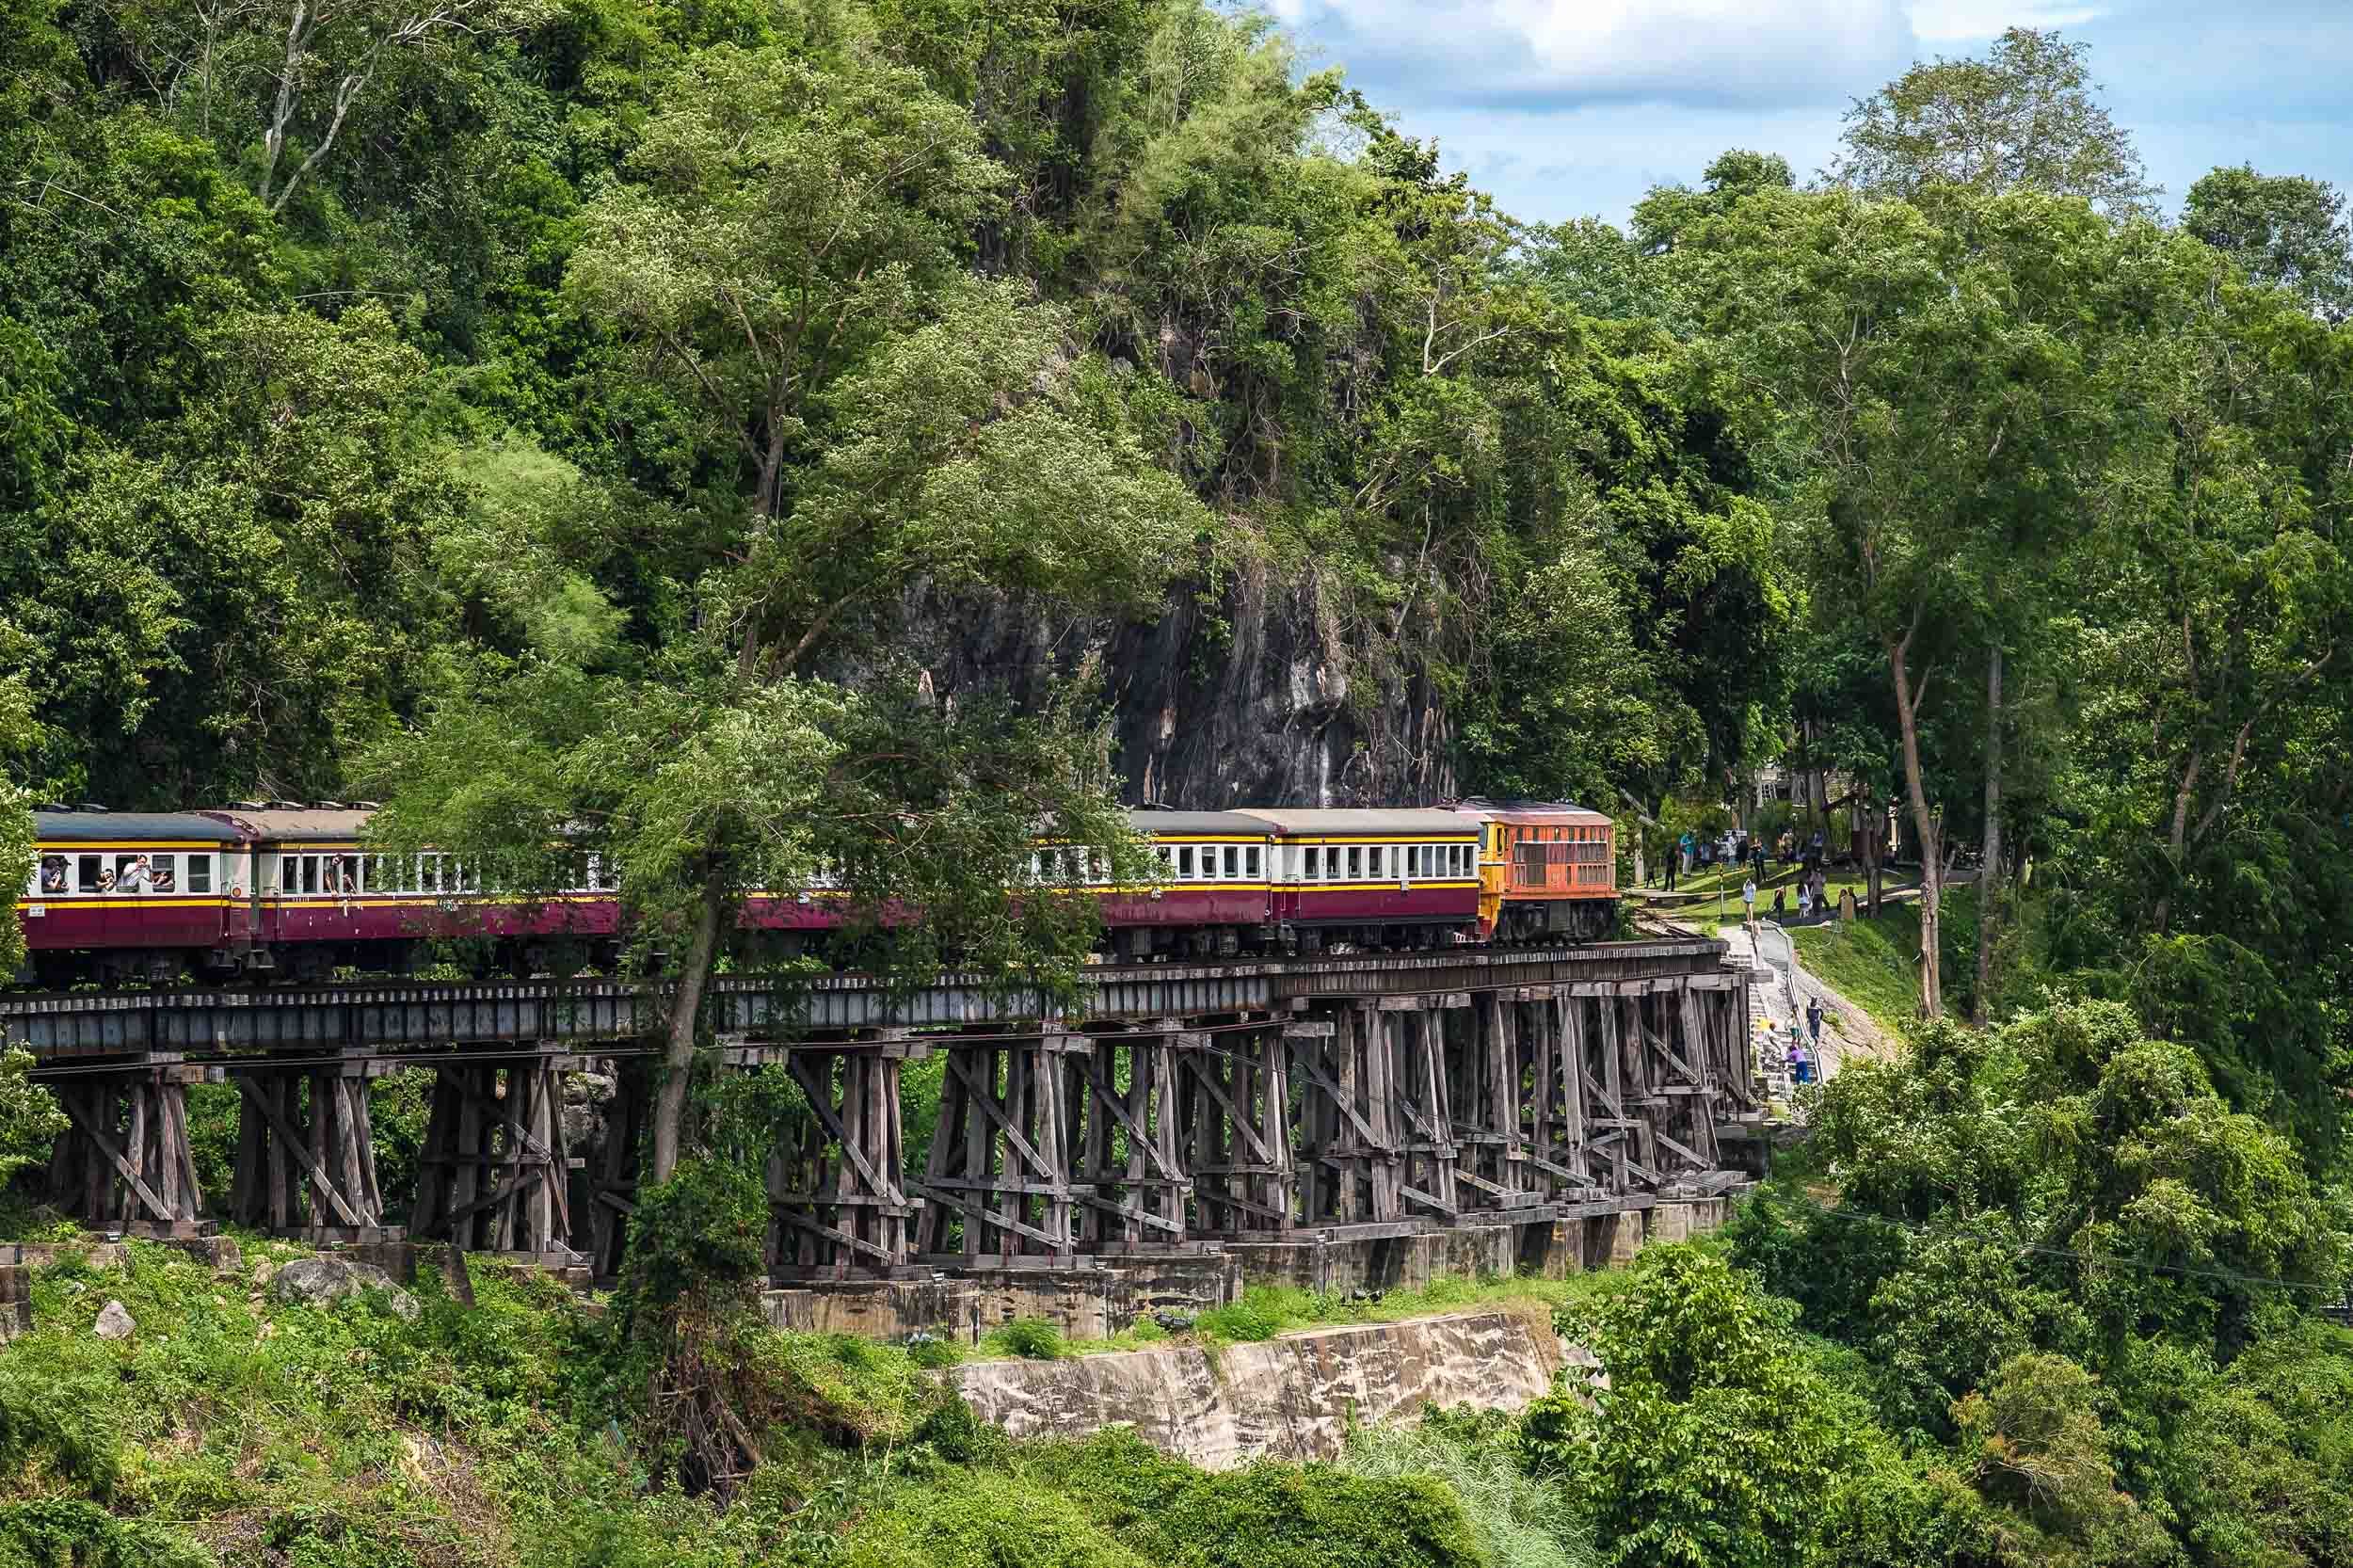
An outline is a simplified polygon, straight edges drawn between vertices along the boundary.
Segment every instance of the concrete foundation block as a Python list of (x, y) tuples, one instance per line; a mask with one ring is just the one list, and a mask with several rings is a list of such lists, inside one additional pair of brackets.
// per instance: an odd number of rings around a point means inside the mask
[(1646, 1210), (1628, 1209), (1604, 1218), (1608, 1250), (1606, 1255), (1610, 1267), (1625, 1267), (1632, 1262), (1645, 1241), (1647, 1234)]
[(30, 1271), (21, 1264), (0, 1264), (0, 1344), (33, 1331), (33, 1320), (29, 1293)]

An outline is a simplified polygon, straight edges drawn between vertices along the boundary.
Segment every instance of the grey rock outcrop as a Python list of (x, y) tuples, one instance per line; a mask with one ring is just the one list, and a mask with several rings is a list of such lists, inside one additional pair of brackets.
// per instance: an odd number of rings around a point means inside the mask
[(977, 1414), (1016, 1437), (1080, 1437), (1112, 1425), (1128, 1425), (1155, 1448), (1210, 1469), (1235, 1467), (1263, 1456), (1297, 1460), (1333, 1457), (1341, 1450), (1349, 1426), (1416, 1416), (1425, 1404), (1514, 1410), (1546, 1394), (1564, 1359), (1561, 1342), (1549, 1326), (1509, 1312), (1491, 1311), (1443, 1318), (1321, 1329), (1226, 1347), (1215, 1356), (1195, 1347), (1108, 1353), (1053, 1362), (1012, 1361), (967, 1363), (951, 1370), (951, 1383)]
[(281, 1303), (326, 1306), (373, 1288), (388, 1291), (392, 1312), (405, 1320), (413, 1320), (422, 1310), (414, 1296), (398, 1287), (387, 1272), (372, 1265), (328, 1257), (296, 1259), (276, 1272), (268, 1287), (270, 1297)]
[(94, 1322), (92, 1332), (99, 1337), (109, 1340), (120, 1340), (129, 1337), (136, 1330), (136, 1320), (120, 1300), (110, 1299), (102, 1309)]
[[(1425, 804), (1454, 793), (1453, 722), (1428, 673), (1429, 651), (1410, 645), (1428, 631), (1423, 618), (1411, 621), (1401, 645), (1345, 621), (1311, 569), (1288, 575), (1252, 565), (1226, 575), (1214, 596), (1176, 592), (1160, 619), (1140, 623), (1055, 619), (1021, 603), (944, 600), (918, 590), (908, 595), (893, 644), (948, 701), (977, 688), (1003, 687), (1024, 704), (1038, 700), (1057, 678), (1099, 676), (1117, 745), (1112, 758), (1128, 798), (1196, 810), (1245, 805), (1304, 807)], [(1412, 561), (1396, 562), (1400, 576), (1411, 575)], [(856, 681), (864, 670), (834, 672)]]

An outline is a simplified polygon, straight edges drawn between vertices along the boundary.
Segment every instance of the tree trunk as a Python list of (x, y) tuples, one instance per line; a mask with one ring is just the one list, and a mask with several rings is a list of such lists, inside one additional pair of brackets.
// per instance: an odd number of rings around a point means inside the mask
[(1875, 920), (1881, 912), (1883, 873), (1882, 857), (1884, 851), (1884, 815), (1866, 792), (1863, 797), (1865, 824), (1861, 847), (1867, 882), (1867, 917)]
[(667, 1181), (678, 1165), (697, 1034), (699, 1004), (713, 965), (718, 929), (725, 901), (722, 885), (715, 872), (707, 880), (686, 958), (680, 974), (669, 1020), (663, 1076), (653, 1112), (651, 1182)]
[(1976, 984), (1972, 1009), (1973, 1021), (1981, 1028), (1989, 1021), (1991, 998), (1996, 971), (1995, 950), (1997, 942), (2002, 885), (2003, 653), (1997, 645), (1990, 650), (1988, 672), (1988, 709), (1986, 743), (1985, 822), (1982, 857), (1977, 886), (1978, 923)]
[(1907, 664), (1908, 637), (1902, 642), (1890, 641), (1886, 644), (1899, 720), (1906, 784), (1922, 861), (1919, 968), (1922, 1016), (1930, 1018), (1942, 1016), (1940, 947), (1941, 866), (1935, 824), (1926, 795), (1918, 744), (1915, 700)]

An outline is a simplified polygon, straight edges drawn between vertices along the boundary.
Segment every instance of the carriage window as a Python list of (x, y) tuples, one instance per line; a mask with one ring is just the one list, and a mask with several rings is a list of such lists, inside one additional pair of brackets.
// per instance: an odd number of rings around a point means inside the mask
[(83, 892), (102, 891), (110, 884), (111, 878), (103, 871), (103, 857), (95, 855), (84, 855), (76, 857), (76, 890)]
[(416, 891), (438, 892), (440, 888), (440, 856), (427, 855), (417, 857)]
[(1241, 858), (1239, 846), (1225, 846), (1223, 854), (1223, 867), (1225, 876), (1228, 879), (1239, 879), (1241, 872), (1240, 869)]
[(1305, 846), (1301, 851), (1301, 881), (1320, 880), (1320, 850), (1314, 846)]
[(179, 890), (177, 872), (179, 856), (172, 854), (158, 854), (149, 857), (149, 890), (159, 893), (171, 893)]
[(1173, 873), (1175, 861), (1173, 847), (1163, 844), (1155, 846), (1154, 851), (1160, 875), (1165, 876)]
[(39, 873), (38, 890), (44, 895), (63, 894), (69, 890), (69, 870), (66, 856), (52, 855), (41, 856)]
[(1177, 875), (1182, 879), (1193, 879), (1194, 872), (1194, 851), (1193, 845), (1178, 845), (1177, 850)]
[(1361, 878), (1364, 873), (1363, 867), (1363, 849), (1359, 846), (1348, 846), (1346, 853), (1347, 877), (1352, 880)]
[(1247, 847), (1245, 854), (1245, 874), (1254, 881), (1261, 875), (1261, 846), (1253, 844)]
[(186, 856), (185, 872), (185, 891), (192, 894), (209, 894), (212, 890), (213, 856), (209, 854), (192, 854)]
[(352, 894), (360, 890), (360, 858), (355, 855), (339, 855), (328, 858), (328, 891), (344, 894)]
[(299, 891), (306, 894), (315, 894), (319, 889), (320, 863), (321, 857), (313, 855), (306, 855), (299, 857)]

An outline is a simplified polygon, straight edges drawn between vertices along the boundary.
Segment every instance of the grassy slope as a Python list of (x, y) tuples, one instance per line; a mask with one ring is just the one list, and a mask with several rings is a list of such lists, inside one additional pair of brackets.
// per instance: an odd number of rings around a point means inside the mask
[[(423, 1310), (408, 1321), (376, 1300), (317, 1309), (276, 1304), (252, 1277), (254, 1256), (292, 1256), (297, 1248), (251, 1246), (246, 1273), (220, 1276), (169, 1250), (136, 1245), (125, 1271), (65, 1263), (36, 1274), (37, 1333), (0, 1351), (0, 1568), (70, 1562), (93, 1568), (177, 1568), (209, 1561), (289, 1568), (728, 1568), (824, 1562), (865, 1568), (1121, 1568), (1150, 1563), (1262, 1568), (1412, 1568), (1479, 1563), (1486, 1536), (1444, 1482), (1353, 1476), (1335, 1466), (1267, 1464), (1237, 1476), (1208, 1476), (1116, 1435), (1076, 1446), (1010, 1446), (942, 1400), (907, 1349), (835, 1336), (764, 1335), (760, 1352), (795, 1393), (798, 1424), (763, 1434), (764, 1464), (727, 1512), (657, 1485), (624, 1434), (598, 1321), (546, 1281), (476, 1265), (477, 1306), (460, 1308), (429, 1273), (415, 1287)], [(1457, 1307), (1516, 1297), (1529, 1310), (1574, 1288), (1447, 1285), (1373, 1304), (1262, 1291), (1202, 1325), (1201, 1338), (1257, 1338), (1294, 1323)], [(139, 1323), (131, 1339), (108, 1343), (89, 1332), (103, 1304), (117, 1298)]]
[[(1879, 919), (1799, 928), (1792, 932), (1803, 968), (1891, 1029), (1899, 1029), (1916, 1016), (1918, 992), (1919, 913), (1917, 904), (1885, 904)], [(1945, 941), (1944, 988), (1948, 1007), (1958, 1004), (1971, 977), (1961, 973), (1960, 953), (1974, 951), (1975, 888), (1960, 887), (1947, 889), (1943, 905)]]

